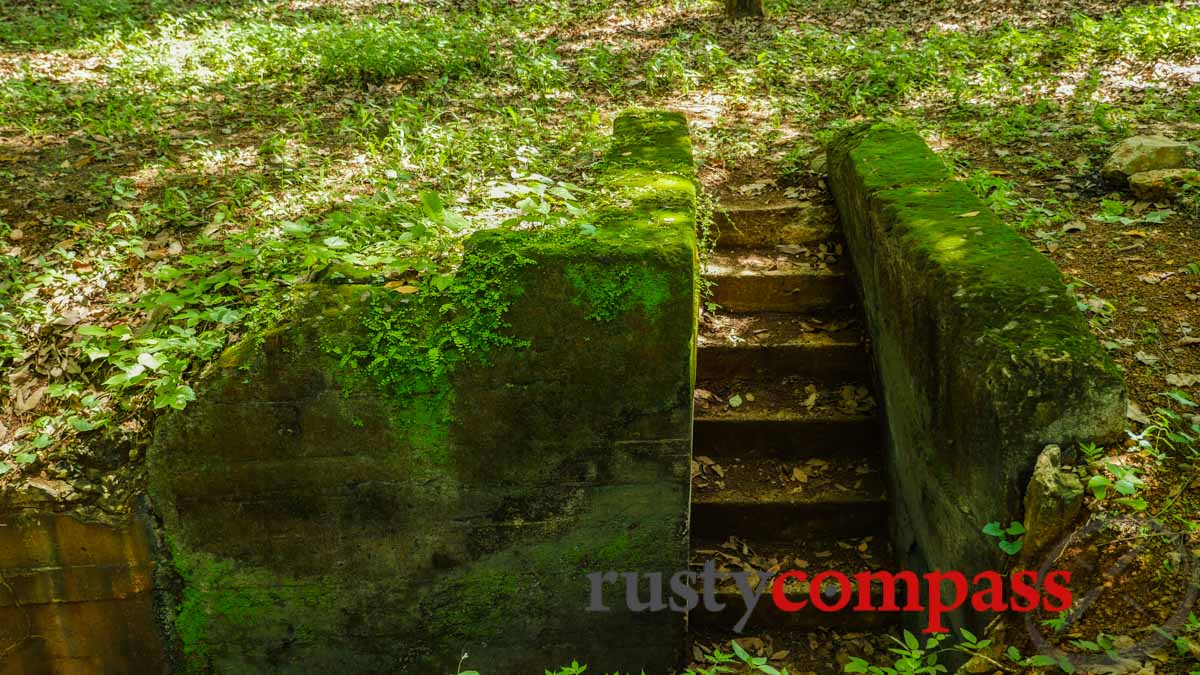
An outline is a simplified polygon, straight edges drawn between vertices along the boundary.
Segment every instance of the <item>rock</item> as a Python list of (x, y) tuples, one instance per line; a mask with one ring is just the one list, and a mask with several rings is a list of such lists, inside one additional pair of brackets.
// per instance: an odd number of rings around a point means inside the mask
[(1154, 135), (1131, 137), (1117, 144), (1101, 171), (1101, 175), (1107, 183), (1123, 185), (1131, 175), (1143, 172), (1164, 169), (1182, 168), (1189, 148), (1186, 144), (1161, 136)]
[(1026, 556), (1036, 555), (1058, 540), (1063, 532), (1074, 520), (1081, 508), (1084, 488), (1077, 474), (1061, 469), (1061, 450), (1057, 445), (1047, 445), (1038, 457), (1025, 499), (1026, 519), (1026, 530), (1024, 550)]
[(1136, 173), (1129, 177), (1129, 185), (1132, 192), (1137, 198), (1146, 201), (1160, 201), (1172, 199), (1182, 191), (1184, 185), (1189, 184), (1200, 188), (1200, 171), (1186, 168), (1161, 169)]

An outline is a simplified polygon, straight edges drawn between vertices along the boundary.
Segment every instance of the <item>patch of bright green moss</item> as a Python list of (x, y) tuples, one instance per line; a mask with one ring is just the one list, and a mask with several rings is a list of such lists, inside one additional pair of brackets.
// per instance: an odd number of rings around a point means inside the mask
[(1106, 371), (1117, 372), (1073, 305), (1057, 268), (1011, 228), (1005, 225), (961, 182), (953, 180), (947, 168), (918, 135), (877, 124), (863, 124), (842, 134), (830, 149), (830, 164), (837, 176), (853, 176), (890, 226), (891, 235), (900, 239), (912, 254), (911, 265), (920, 273), (933, 275), (952, 292), (960, 321), (982, 342), (988, 342), (1012, 354), (1043, 354), (1066, 353), (1080, 360), (1104, 364)]
[(336, 584), (329, 578), (286, 579), (269, 571), (173, 545), (173, 563), (183, 582), (183, 592), (173, 616), (173, 626), (182, 646), (185, 672), (209, 672), (211, 661), (224, 643), (255, 646), (263, 653), (254, 656), (266, 657), (275, 649), (294, 643), (316, 643), (335, 634)]
[(567, 279), (578, 294), (571, 302), (587, 309), (586, 319), (604, 322), (610, 321), (639, 305), (648, 315), (653, 316), (670, 295), (668, 274), (653, 269), (628, 266), (615, 268), (605, 265), (589, 262), (574, 265), (564, 270)]

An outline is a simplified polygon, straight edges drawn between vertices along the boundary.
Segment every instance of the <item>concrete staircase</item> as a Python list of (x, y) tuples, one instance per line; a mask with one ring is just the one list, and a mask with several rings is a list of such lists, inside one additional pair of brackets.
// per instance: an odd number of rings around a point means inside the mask
[[(698, 346), (691, 526), (693, 568), (699, 570), (706, 560), (715, 560), (720, 570), (841, 571), (847, 574), (893, 567), (887, 532), (888, 509), (873, 378), (850, 269), (832, 208), (785, 200), (726, 208), (718, 222), (721, 234), (703, 272), (713, 286), (711, 300), (721, 307), (702, 316)], [(896, 615), (852, 612), (823, 613), (809, 607), (794, 613), (781, 612), (767, 597), (760, 601), (740, 637), (731, 630), (745, 612), (745, 604), (732, 580), (718, 594), (726, 609), (717, 613), (696, 609), (689, 615), (693, 657), (699, 659), (707, 648), (737, 638), (768, 653), (791, 652), (780, 662), (792, 672), (839, 673), (838, 641), (872, 640), (896, 623)], [(807, 597), (809, 584), (791, 583), (787, 592), (797, 599)], [(805, 645), (834, 648), (806, 650)]]

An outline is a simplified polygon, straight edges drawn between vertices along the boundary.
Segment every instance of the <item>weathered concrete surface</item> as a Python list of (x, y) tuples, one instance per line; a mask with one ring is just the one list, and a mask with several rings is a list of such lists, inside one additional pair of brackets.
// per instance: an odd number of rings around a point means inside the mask
[(226, 352), (187, 410), (160, 423), (150, 458), (152, 494), (161, 513), (183, 587), (172, 610), (171, 626), (181, 641), (186, 670), (223, 673), (294, 672), (418, 673), (453, 672), (463, 651), (472, 654), (467, 666), (494, 673), (537, 672), (579, 659), (598, 672), (667, 672), (682, 644), (682, 614), (630, 614), (616, 588), (606, 597), (612, 612), (588, 613), (588, 573), (595, 571), (674, 571), (686, 569), (691, 409), (697, 298), (693, 177), (686, 123), (680, 115), (627, 114), (616, 121), (613, 149), (603, 175), (604, 197), (588, 217), (594, 228), (483, 232), (470, 239), (463, 263), (449, 288), (404, 295), (372, 285), (309, 285), (280, 324)]
[[(988, 210), (962, 183), (951, 180), (947, 169), (918, 136), (882, 125), (864, 124), (842, 133), (829, 150), (830, 180), (859, 279), (881, 387), (888, 434), (888, 471), (893, 496), (895, 541), (901, 564), (913, 570), (956, 569), (968, 573), (999, 568), (1004, 554), (980, 530), (986, 522), (1020, 520), (1023, 493), (1040, 450), (1047, 444), (1067, 445), (1084, 439), (1106, 439), (1121, 434), (1126, 406), (1122, 378), (1092, 334), (1068, 294), (1056, 268)], [(977, 629), (981, 617), (952, 616), (955, 627), (968, 620)]]
[(91, 523), (35, 505), (23, 505), (0, 513), (0, 675), (104, 675), (112, 673), (154, 674), (167, 672), (166, 652), (159, 634), (153, 593), (154, 551), (147, 527), (135, 517), (118, 525)]

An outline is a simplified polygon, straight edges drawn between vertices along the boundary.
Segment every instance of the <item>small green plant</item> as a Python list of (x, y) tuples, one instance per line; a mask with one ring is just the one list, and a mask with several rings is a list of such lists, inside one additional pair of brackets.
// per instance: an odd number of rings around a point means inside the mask
[(565, 666), (555, 671), (546, 670), (544, 675), (582, 675), (587, 669), (587, 665), (582, 665), (575, 661), (573, 661), (569, 666)]
[(1040, 623), (1054, 631), (1056, 633), (1060, 632), (1069, 624), (1071, 616), (1071, 610), (1068, 609), (1058, 613), (1057, 615), (1051, 618), (1042, 620)]
[(1144, 486), (1144, 481), (1136, 475), (1136, 470), (1131, 467), (1127, 467), (1112, 463), (1106, 463), (1105, 467), (1112, 476), (1112, 478), (1101, 473), (1092, 476), (1087, 483), (1087, 487), (1098, 501), (1102, 501), (1108, 498), (1110, 488), (1123, 497), (1115, 499), (1117, 503), (1130, 507), (1138, 511), (1147, 509), (1147, 501), (1134, 495)]
[[(1163, 446), (1175, 452), (1185, 452), (1193, 458), (1200, 457), (1200, 422), (1192, 421), (1169, 409), (1160, 407), (1150, 416), (1151, 424), (1145, 428), (1139, 436), (1147, 446)], [(1186, 408), (1193, 409), (1198, 406), (1186, 393), (1176, 390), (1159, 394)]]
[(766, 675), (789, 675), (786, 669), (780, 670), (770, 665), (768, 657), (757, 657), (752, 655), (735, 641), (731, 641), (729, 645), (733, 653), (725, 653), (719, 648), (704, 657), (708, 667), (699, 666), (685, 670), (679, 675), (715, 675), (719, 673), (732, 673), (737, 672), (729, 666), (740, 664), (748, 668), (751, 672), (762, 673)]
[(889, 649), (897, 657), (890, 666), (876, 666), (859, 657), (852, 657), (844, 667), (845, 673), (867, 673), (871, 675), (917, 675), (949, 672), (946, 666), (938, 663), (938, 657), (945, 650), (940, 646), (949, 634), (936, 634), (928, 638), (924, 645), (910, 632), (906, 630), (902, 639), (892, 638), (900, 646)]
[(456, 672), (456, 675), (480, 675), (479, 671), (473, 670), (463, 671), (462, 668), (465, 661), (468, 657), (468, 653), (464, 652), (460, 658)]
[(1087, 463), (1092, 463), (1104, 456), (1104, 448), (1096, 445), (1097, 444), (1089, 442), (1078, 445), (1078, 448), (1082, 454)]
[(1112, 638), (1103, 633), (1099, 633), (1094, 641), (1090, 640), (1079, 639), (1069, 640), (1071, 644), (1085, 651), (1095, 653), (1102, 653), (1111, 658), (1115, 659), (1118, 655), (1113, 643)]
[(988, 522), (982, 529), (982, 533), (998, 539), (998, 545), (1000, 549), (1010, 556), (1021, 552), (1023, 545), (1022, 535), (1027, 531), (1020, 521), (1012, 521), (1007, 528), (1003, 528), (999, 521)]

